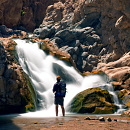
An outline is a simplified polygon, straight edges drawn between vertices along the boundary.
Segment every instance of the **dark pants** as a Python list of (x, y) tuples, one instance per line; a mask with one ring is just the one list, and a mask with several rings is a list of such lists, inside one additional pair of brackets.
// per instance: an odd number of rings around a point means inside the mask
[(54, 103), (55, 105), (59, 105), (63, 106), (64, 104), (64, 98), (62, 97), (55, 97)]

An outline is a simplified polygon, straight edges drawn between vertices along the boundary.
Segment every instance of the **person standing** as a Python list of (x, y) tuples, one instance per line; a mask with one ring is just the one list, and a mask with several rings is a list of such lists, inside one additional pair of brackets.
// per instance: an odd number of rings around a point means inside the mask
[(61, 90), (61, 77), (59, 76), (57, 76), (56, 80), (58, 81), (54, 84), (53, 89), (53, 93), (55, 93), (54, 104), (55, 104), (55, 108), (56, 116), (58, 116), (58, 107), (60, 104), (62, 111), (62, 115), (65, 116), (64, 102), (64, 97), (59, 94)]

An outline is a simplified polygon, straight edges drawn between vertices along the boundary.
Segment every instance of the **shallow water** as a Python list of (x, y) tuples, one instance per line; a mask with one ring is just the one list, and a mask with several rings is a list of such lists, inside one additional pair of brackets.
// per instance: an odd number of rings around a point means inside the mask
[[(54, 103), (54, 96), (52, 92), (53, 85), (56, 81), (57, 74), (58, 75), (60, 75), (62, 79), (66, 82), (67, 86), (67, 93), (65, 99), (65, 108), (68, 113), (69, 109), (68, 105), (76, 94), (86, 89), (94, 87), (99, 87), (105, 89), (107, 89), (113, 96), (116, 105), (122, 106), (119, 103), (117, 96), (113, 90), (113, 86), (111, 85), (109, 80), (107, 76), (105, 75), (91, 75), (83, 77), (71, 66), (57, 59), (50, 55), (46, 55), (46, 53), (40, 49), (39, 48), (37, 43), (32, 43), (28, 41), (17, 39), (15, 40), (17, 44), (16, 49), (18, 54), (19, 60), (19, 62), (23, 69), (28, 75), (30, 78), (37, 96), (37, 100), (39, 101), (38, 108), (40, 108), (40, 111), (35, 112), (31, 112), (23, 114), (20, 114), (20, 116), (27, 117), (55, 117), (55, 107), (53, 101)], [(59, 106), (59, 114), (61, 117), (61, 111)], [(123, 109), (120, 106), (119, 109)]]

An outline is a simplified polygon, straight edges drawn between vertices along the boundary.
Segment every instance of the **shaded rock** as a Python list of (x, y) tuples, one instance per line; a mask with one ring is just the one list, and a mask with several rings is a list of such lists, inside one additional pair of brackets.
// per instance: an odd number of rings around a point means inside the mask
[(83, 120), (91, 120), (91, 118), (89, 117), (87, 117)]
[(104, 117), (99, 117), (99, 121), (105, 121)]
[(130, 108), (130, 91), (126, 89), (124, 89), (120, 91), (118, 95), (119, 99), (121, 100), (123, 104), (129, 108)]
[(129, 109), (125, 111), (120, 115), (124, 116), (126, 116), (130, 117), (130, 109)]
[(52, 41), (52, 42), (56, 43), (59, 47), (62, 47), (63, 43), (63, 40), (62, 39), (58, 37), (54, 37)]
[(13, 30), (8, 28), (4, 25), (1, 25), (0, 28), (0, 33), (3, 35), (12, 35), (13, 34)]
[(44, 28), (39, 28), (34, 30), (34, 35), (42, 39), (49, 38), (55, 33), (55, 28), (42, 27)]
[[(1, 72), (0, 81), (0, 114), (17, 113), (25, 112), (29, 110), (29, 109), (33, 111), (35, 110), (36, 102), (36, 100), (34, 101), (32, 98), (32, 94), (34, 97), (35, 100), (36, 98), (35, 93), (36, 92), (32, 92), (33, 90), (31, 84), (28, 84), (30, 82), (29, 79), (26, 79), (27, 75), (23, 72), (16, 59), (15, 58), (16, 53), (15, 52), (15, 47), (16, 43), (14, 41), (7, 39), (2, 39), (2, 43), (0, 43), (0, 62), (1, 60), (0, 69), (0, 74)], [(27, 87), (30, 85), (30, 89)], [(31, 108), (33, 109), (30, 109)]]
[(111, 95), (109, 95), (108, 91), (104, 89), (96, 88), (91, 88), (86, 90), (82, 92), (81, 92), (74, 97), (70, 105), (70, 109), (72, 112), (83, 113), (93, 113), (98, 114), (96, 113), (101, 114), (105, 113), (103, 114), (107, 113), (106, 114), (114, 113), (114, 112), (116, 109), (115, 105), (111, 103), (113, 102), (112, 99)]
[(109, 117), (105, 119), (109, 122), (110, 122), (113, 120)]
[(60, 38), (66, 43), (67, 42), (68, 43), (73, 41), (74, 39), (75, 41), (75, 37), (73, 33), (72, 32), (72, 31), (65, 29), (66, 30), (62, 30), (56, 33), (55, 36), (55, 37), (59, 37)]
[[(0, 14), (0, 25), (6, 25), (8, 27), (12, 28), (16, 28), (22, 25), (23, 26), (29, 31), (31, 31), (31, 32), (42, 23), (43, 19), (45, 16), (46, 10), (48, 6), (54, 4), (54, 3), (59, 2), (59, 0), (44, 0), (38, 1), (40, 0), (30, 1), (25, 1), (21, 0), (17, 1), (13, 0), (4, 0), (0, 1), (0, 9), (1, 7)], [(60, 1), (65, 2), (65, 0), (60, 0)]]
[(0, 64), (0, 76), (3, 75), (5, 69), (5, 65), (4, 64)]

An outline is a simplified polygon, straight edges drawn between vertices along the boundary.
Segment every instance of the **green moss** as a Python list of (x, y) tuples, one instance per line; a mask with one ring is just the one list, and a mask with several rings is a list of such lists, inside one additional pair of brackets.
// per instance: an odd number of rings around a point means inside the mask
[(28, 97), (24, 97), (24, 98), (26, 102), (25, 108), (27, 108), (24, 110), (29, 111), (35, 111), (36, 109), (37, 103), (37, 99), (35, 91), (28, 76), (28, 74), (27, 76), (24, 72), (24, 77), (26, 78), (26, 82), (25, 80), (27, 87), (28, 85), (28, 88), (30, 92), (28, 95)]
[(24, 10), (21, 10), (21, 16), (24, 16), (25, 13)]
[(94, 112), (92, 113), (95, 114), (110, 114), (115, 112), (116, 108), (115, 106), (108, 107), (106, 106), (104, 107), (96, 107)]
[(99, 87), (94, 87), (96, 88), (90, 88), (81, 92), (75, 96), (71, 103), (71, 110), (72, 112), (83, 113), (99, 113), (103, 114), (104, 112), (104, 114), (109, 113), (107, 114), (113, 113), (116, 109), (115, 105), (112, 104), (113, 100), (112, 97), (107, 90), (98, 88)]

